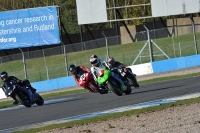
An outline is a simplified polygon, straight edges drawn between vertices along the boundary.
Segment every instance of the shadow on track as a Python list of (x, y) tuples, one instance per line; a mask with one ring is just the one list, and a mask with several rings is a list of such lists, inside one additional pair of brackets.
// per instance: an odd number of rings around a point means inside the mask
[[(155, 89), (147, 90), (145, 91), (135, 92), (128, 95), (143, 93), (148, 92), (158, 91), (168, 89), (176, 88), (177, 87), (181, 87), (185, 85), (181, 85), (179, 86), (171, 86), (163, 88)], [(138, 88), (139, 89), (134, 88), (134, 89), (131, 90), (141, 90)]]

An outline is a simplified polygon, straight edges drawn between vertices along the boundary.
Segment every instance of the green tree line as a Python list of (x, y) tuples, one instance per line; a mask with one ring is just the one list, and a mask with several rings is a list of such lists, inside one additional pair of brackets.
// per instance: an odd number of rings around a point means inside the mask
[[(64, 27), (67, 31), (70, 34), (79, 33), (80, 30), (78, 24), (77, 17), (76, 0), (0, 0), (0, 11), (4, 11), (22, 9), (29, 8), (42, 7), (47, 6), (58, 5), (60, 19), (64, 25)], [(116, 17), (117, 19), (128, 18), (136, 18), (140, 17), (151, 16), (151, 6), (149, 5), (143, 5), (150, 3), (150, 0), (106, 0), (107, 8), (118, 7), (133, 5), (140, 5), (142, 6), (131, 7), (121, 8), (114, 10), (116, 9), (107, 9), (108, 16), (108, 20), (112, 20)], [(106, 23), (91, 24), (87, 26), (89, 26), (91, 30), (93, 30), (105, 28), (112, 28), (116, 25), (115, 24), (114, 22), (108, 22)], [(142, 24), (146, 22), (152, 21), (152, 18), (144, 19), (135, 19), (124, 22), (128, 25), (138, 25)], [(122, 21), (118, 22), (118, 26), (123, 25)], [(120, 15), (116, 13), (116, 10), (118, 10), (120, 14)], [(83, 26), (83, 31), (87, 30), (86, 29), (85, 30)], [(165, 18), (170, 18), (168, 17), (162, 17)]]

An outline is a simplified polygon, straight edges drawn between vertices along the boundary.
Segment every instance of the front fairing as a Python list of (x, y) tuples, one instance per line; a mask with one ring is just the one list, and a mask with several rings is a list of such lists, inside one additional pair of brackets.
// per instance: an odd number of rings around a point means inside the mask
[(108, 80), (111, 75), (111, 71), (109, 70), (104, 70), (104, 73), (100, 76), (98, 76), (97, 80), (99, 84), (103, 84), (104, 83)]
[(7, 96), (11, 96), (11, 98), (14, 94), (16, 87), (17, 86), (13, 85), (6, 88), (8, 89), (5, 89), (5, 95)]
[(87, 81), (91, 80), (91, 73), (87, 72), (84, 73), (85, 77), (85, 81)]
[(7, 96), (11, 96), (13, 92), (13, 90), (12, 89), (9, 89), (5, 90), (5, 95)]
[(33, 99), (33, 94), (30, 90), (30, 89), (24, 86), (20, 86), (15, 90), (19, 92), (20, 91), (27, 94), (29, 100), (32, 101)]
[(80, 76), (79, 81), (78, 83), (80, 87), (81, 85), (82, 87), (86, 85), (89, 79), (89, 74), (88, 73), (84, 73)]

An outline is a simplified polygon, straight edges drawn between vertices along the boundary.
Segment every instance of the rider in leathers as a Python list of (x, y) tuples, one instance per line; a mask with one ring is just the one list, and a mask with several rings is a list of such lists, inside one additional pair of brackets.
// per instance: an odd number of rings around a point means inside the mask
[[(34, 93), (35, 93), (36, 89), (32, 87), (29, 81), (30, 80), (19, 80), (17, 77), (13, 76), (9, 76), (7, 72), (5, 71), (1, 72), (1, 75), (0, 75), (3, 82), (2, 87), (2, 88), (5, 93), (7, 88), (8, 90), (8, 88), (13, 86), (12, 84), (14, 83), (10, 81), (13, 81), (11, 80), (15, 81), (15, 84), (18, 84), (22, 86), (26, 86), (29, 87), (30, 90)], [(13, 98), (13, 104), (17, 104), (19, 103), (15, 97), (11, 97)]]
[[(99, 76), (97, 76), (100, 71), (102, 70), (109, 69), (109, 66), (107, 62), (103, 59), (99, 59), (96, 55), (92, 55), (90, 58), (90, 63), (92, 64), (91, 71), (92, 75), (93, 73), (94, 80), (98, 83), (97, 81), (98, 77)], [(123, 81), (117, 76), (116, 75), (112, 75), (123, 85), (124, 85)], [(103, 86), (99, 84), (99, 87), (101, 87)]]
[(109, 57), (107, 63), (109, 67), (109, 69), (113, 71), (119, 75), (122, 79), (122, 80), (126, 82), (126, 81), (125, 77), (121, 76), (120, 72), (117, 71), (117, 69), (123, 69), (124, 72), (126, 72), (126, 65), (123, 64), (117, 61), (115, 61), (113, 57)]
[[(83, 74), (86, 72), (89, 72), (90, 70), (90, 68), (83, 66), (77, 66), (73, 64), (72, 63), (69, 67), (69, 71), (71, 72), (74, 79), (77, 85), (79, 85), (79, 82), (80, 78), (82, 75)], [(90, 88), (87, 87), (89, 86), (84, 86), (84, 88), (89, 90), (93, 92)]]
[(123, 64), (117, 61), (115, 61), (113, 57), (109, 57), (107, 62), (110, 69), (116, 69), (121, 68), (126, 69), (126, 65)]
[[(107, 62), (110, 70), (115, 71), (113, 72), (118, 73), (121, 78), (125, 83), (126, 85), (127, 83), (127, 82), (126, 78), (122, 76), (120, 72), (119, 73), (118, 69), (123, 69), (124, 73), (125, 71), (126, 73), (127, 69), (131, 69), (129, 68), (127, 68), (127, 66), (117, 61), (115, 61), (113, 57), (109, 57)], [(140, 85), (136, 86), (139, 87), (139, 86)], [(133, 74), (136, 76), (134, 73)]]

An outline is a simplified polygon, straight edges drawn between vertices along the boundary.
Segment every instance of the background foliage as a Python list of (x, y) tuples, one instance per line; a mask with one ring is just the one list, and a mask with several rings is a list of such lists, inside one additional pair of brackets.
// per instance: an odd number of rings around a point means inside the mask
[[(68, 33), (72, 34), (77, 33), (79, 33), (79, 28), (77, 20), (76, 0), (1, 0), (0, 3), (0, 11), (4, 11), (21, 9), (47, 6), (58, 5), (60, 8), (59, 15), (64, 25), (64, 26)], [(150, 6), (140, 6), (138, 7), (132, 7), (120, 9), (119, 10), (123, 18), (131, 18), (151, 15), (150, 8)], [(119, 0), (115, 0), (115, 5), (113, 5), (113, 0), (106, 0), (107, 6), (107, 8), (117, 6), (124, 6), (128, 5), (150, 3), (150, 0), (123, 0), (125, 1)], [(115, 24), (112, 22), (108, 23), (94, 24), (89, 25), (91, 30), (106, 28), (110, 28), (114, 27)], [(139, 20), (127, 21), (125, 22), (130, 25), (134, 24), (136, 25), (141, 24), (145, 21), (148, 21), (144, 19), (143, 20)], [(108, 10), (108, 19), (113, 19), (114, 17), (114, 9), (110, 9), (112, 10)], [(119, 21), (119, 25), (121, 24)], [(87, 29), (83, 29), (83, 31), (85, 30)]]

